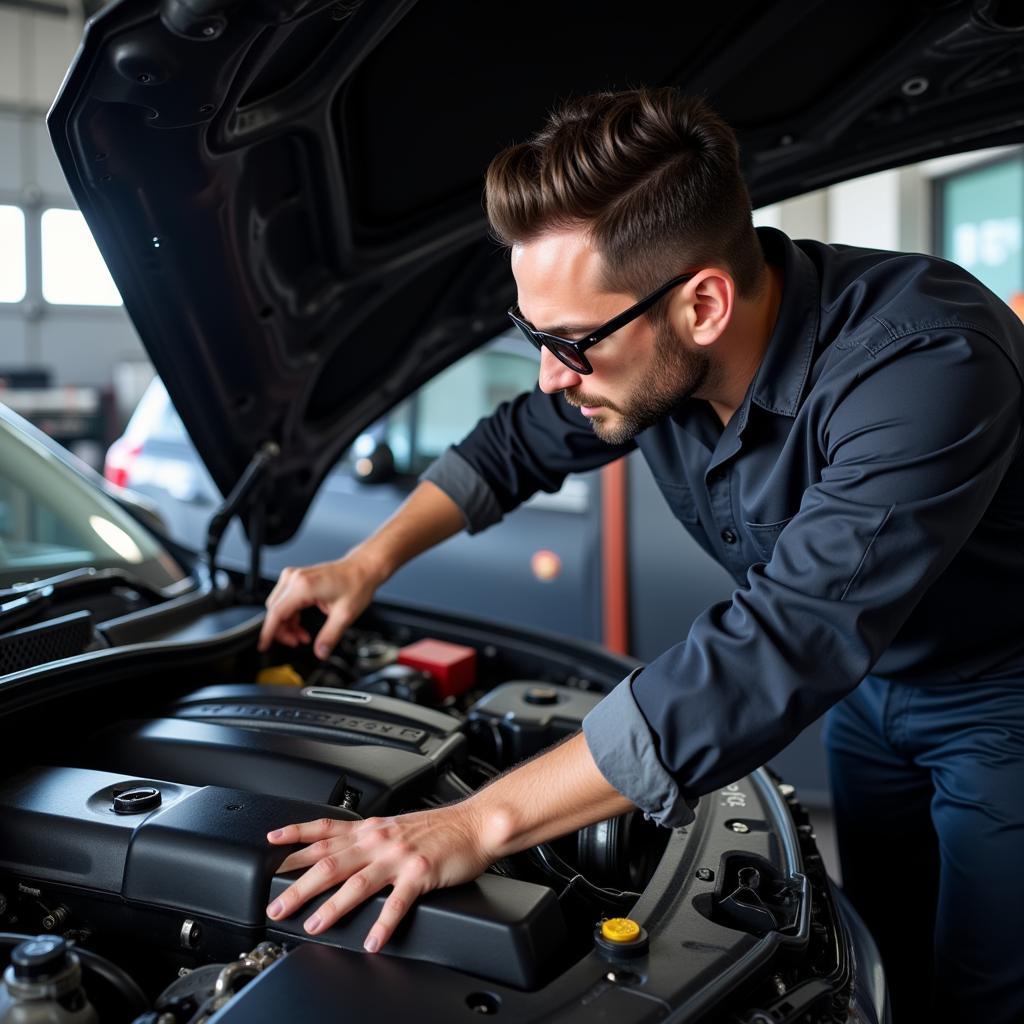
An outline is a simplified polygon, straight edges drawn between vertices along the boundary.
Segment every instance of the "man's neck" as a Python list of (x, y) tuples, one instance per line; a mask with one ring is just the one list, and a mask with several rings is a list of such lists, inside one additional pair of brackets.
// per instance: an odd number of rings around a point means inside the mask
[(733, 317), (726, 332), (715, 345), (719, 351), (715, 369), (708, 383), (696, 396), (705, 398), (725, 426), (742, 403), (767, 349), (778, 316), (783, 290), (783, 274), (780, 267), (768, 264), (765, 282), (757, 295), (750, 299), (738, 301)]

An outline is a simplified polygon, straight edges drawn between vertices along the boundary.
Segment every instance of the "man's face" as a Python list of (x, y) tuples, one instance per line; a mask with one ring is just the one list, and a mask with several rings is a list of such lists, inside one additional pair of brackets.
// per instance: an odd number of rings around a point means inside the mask
[[(670, 319), (659, 318), (655, 326), (647, 315), (640, 317), (586, 351), (594, 372), (584, 376), (564, 365), (548, 349), (541, 349), (540, 386), (545, 393), (561, 392), (568, 403), (580, 409), (599, 438), (611, 444), (623, 443), (666, 416), (676, 404), (693, 393), (705, 382), (709, 371), (709, 354), (677, 334)], [(620, 292), (607, 292), (601, 280), (602, 260), (584, 231), (577, 229), (550, 232), (512, 250), (512, 268), (518, 287), (518, 303), (525, 318), (537, 328), (576, 341), (634, 303), (638, 297)]]

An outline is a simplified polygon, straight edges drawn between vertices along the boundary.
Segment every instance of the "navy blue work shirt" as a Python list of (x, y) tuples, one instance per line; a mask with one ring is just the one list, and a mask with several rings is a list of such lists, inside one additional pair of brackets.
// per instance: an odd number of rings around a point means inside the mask
[(470, 532), (484, 528), (540, 490), (556, 491), (567, 473), (595, 468), (639, 446), (676, 518), (737, 582), (732, 598), (707, 609), (676, 644), (618, 686), (584, 721), (590, 751), (608, 781), (658, 822), (674, 826), (690, 820), (692, 801), (763, 764), (870, 672), (899, 681), (969, 680), (1020, 670), (1024, 664), (1024, 462), (1021, 445), (1024, 326), (1010, 309), (963, 269), (938, 258), (792, 240), (774, 229), (758, 229), (767, 259), (784, 271), (782, 305), (764, 357), (741, 405), (724, 428), (706, 400), (686, 399), (665, 419), (623, 445), (609, 446), (595, 436), (585, 418), (561, 398), (536, 391), (501, 406), (425, 473), (462, 507)]

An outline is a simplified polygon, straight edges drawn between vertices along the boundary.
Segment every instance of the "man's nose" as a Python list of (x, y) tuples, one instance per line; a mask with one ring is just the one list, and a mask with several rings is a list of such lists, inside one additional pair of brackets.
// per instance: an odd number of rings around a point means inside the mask
[(542, 392), (552, 394), (574, 387), (579, 386), (582, 382), (582, 376), (578, 373), (558, 360), (546, 347), (542, 347), (539, 374), (539, 386)]

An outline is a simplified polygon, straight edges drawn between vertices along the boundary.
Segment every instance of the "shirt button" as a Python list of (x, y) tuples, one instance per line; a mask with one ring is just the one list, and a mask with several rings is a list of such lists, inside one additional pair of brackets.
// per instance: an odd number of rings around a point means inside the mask
[(736, 543), (738, 539), (737, 535), (732, 529), (724, 529), (721, 533), (722, 540), (727, 544), (731, 545)]

